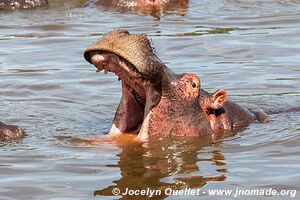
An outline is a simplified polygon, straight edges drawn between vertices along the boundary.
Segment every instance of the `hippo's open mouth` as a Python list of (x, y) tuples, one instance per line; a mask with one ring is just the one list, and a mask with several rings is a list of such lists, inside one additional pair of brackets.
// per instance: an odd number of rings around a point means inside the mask
[(139, 72), (136, 67), (121, 57), (113, 53), (102, 51), (95, 51), (90, 53), (91, 60), (97, 69), (97, 71), (104, 71), (105, 74), (109, 72), (113, 72), (122, 82), (122, 97), (117, 111), (115, 117), (110, 133), (114, 134), (125, 133), (138, 133), (138, 132), (143, 121), (146, 102), (146, 95), (144, 87), (147, 81)]
[[(177, 130), (169, 114), (172, 116), (174, 115), (171, 104), (175, 104), (176, 89), (174, 84), (179, 77), (168, 69), (162, 61), (156, 55), (149, 39), (144, 34), (130, 34), (125, 30), (116, 30), (104, 35), (101, 39), (97, 41), (84, 51), (84, 58), (90, 63), (94, 64), (99, 71), (112, 72), (117, 75), (122, 82), (122, 96), (111, 127), (109, 134), (114, 135), (124, 133), (137, 133), (140, 140), (147, 140), (149, 134), (154, 135), (164, 132), (170, 133)], [(187, 103), (182, 109), (189, 106)], [(185, 117), (190, 119), (189, 114)]]

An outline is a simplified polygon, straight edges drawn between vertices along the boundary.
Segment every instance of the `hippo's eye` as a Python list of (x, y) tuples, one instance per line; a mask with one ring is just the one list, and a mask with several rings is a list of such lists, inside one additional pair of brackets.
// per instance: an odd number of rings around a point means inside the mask
[(197, 84), (196, 86), (196, 83), (192, 82), (192, 87), (195, 88), (196, 88)]

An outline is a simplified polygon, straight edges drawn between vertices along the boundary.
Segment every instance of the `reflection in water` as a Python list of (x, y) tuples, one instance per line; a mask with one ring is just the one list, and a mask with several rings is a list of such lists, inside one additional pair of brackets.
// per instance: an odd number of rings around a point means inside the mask
[(174, 37), (178, 37), (195, 36), (199, 36), (209, 34), (230, 34), (230, 32), (235, 31), (243, 30), (247, 30), (248, 29), (234, 28), (224, 28), (218, 27), (214, 28), (212, 27), (198, 26), (194, 28), (198, 29), (192, 32), (179, 33), (171, 34), (167, 34), (157, 33), (149, 35), (147, 36), (161, 36)]
[[(120, 160), (116, 166), (108, 166), (111, 167), (119, 167), (121, 172), (121, 179), (113, 181), (115, 184), (94, 192), (95, 196), (100, 195), (111, 196), (114, 188), (120, 189), (121, 193), (125, 192), (127, 187), (130, 190), (143, 190), (147, 189), (164, 191), (168, 188), (172, 188), (174, 190), (178, 190), (188, 188), (200, 188), (210, 181), (224, 181), (226, 178), (226, 174), (227, 170), (224, 162), (225, 158), (219, 150), (206, 151), (205, 149), (210, 146), (214, 146), (213, 142), (207, 138), (201, 138), (203, 141), (195, 141), (180, 138), (176, 139), (167, 139), (155, 140), (142, 144), (137, 143), (135, 144), (119, 145), (122, 151), (118, 156)], [(201, 175), (201, 163), (209, 162), (210, 165), (217, 167), (216, 172), (218, 175), (205, 177)], [(124, 195), (123, 199), (130, 199), (130, 196)], [(160, 197), (165, 197), (163, 191)], [(170, 176), (175, 177), (170, 180)]]
[(18, 73), (30, 73), (41, 72), (45, 72), (55, 70), (61, 70), (59, 69), (48, 69), (50, 70), (44, 69), (10, 69), (10, 71)]

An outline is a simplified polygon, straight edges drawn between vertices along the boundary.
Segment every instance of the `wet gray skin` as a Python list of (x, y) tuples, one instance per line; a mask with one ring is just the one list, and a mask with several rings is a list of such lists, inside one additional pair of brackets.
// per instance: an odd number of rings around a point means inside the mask
[(156, 135), (169, 136), (197, 136), (212, 135), (214, 131), (221, 130), (232, 131), (247, 126), (257, 118), (247, 110), (232, 102), (227, 100), (227, 93), (223, 90), (210, 94), (205, 91), (200, 89), (200, 80), (195, 74), (184, 74), (178, 75), (171, 71), (155, 54), (147, 37), (143, 35), (138, 35), (130, 34), (125, 30), (116, 30), (105, 35), (85, 51), (84, 56), (87, 61), (95, 65), (98, 71), (112, 72), (116, 74), (122, 82), (122, 97), (118, 108), (116, 112), (112, 127), (109, 134), (116, 135), (123, 133), (137, 133), (140, 140), (146, 140), (151, 137)]

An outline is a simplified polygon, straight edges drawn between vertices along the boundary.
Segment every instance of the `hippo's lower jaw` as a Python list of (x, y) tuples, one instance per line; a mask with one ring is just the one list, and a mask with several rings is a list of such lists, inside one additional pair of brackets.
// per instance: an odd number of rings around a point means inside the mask
[(98, 72), (104, 70), (105, 73), (112, 72), (117, 75), (122, 82), (122, 95), (119, 106), (116, 112), (112, 127), (109, 133), (113, 135), (124, 133), (134, 133), (139, 132), (144, 116), (146, 101), (146, 95), (144, 86), (145, 86), (147, 81), (140, 75), (134, 66), (125, 60), (118, 56), (112, 53), (104, 52), (94, 52), (91, 56), (92, 63), (96, 66)]

